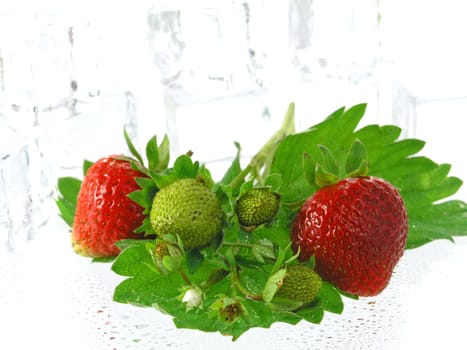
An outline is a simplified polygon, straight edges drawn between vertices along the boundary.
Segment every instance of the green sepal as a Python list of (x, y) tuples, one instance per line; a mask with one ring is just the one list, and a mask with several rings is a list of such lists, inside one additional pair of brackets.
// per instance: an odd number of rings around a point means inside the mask
[(167, 169), (170, 161), (170, 144), (169, 139), (167, 135), (164, 135), (162, 142), (159, 145), (159, 162), (157, 168), (157, 170), (161, 171), (162, 170)]
[[(322, 187), (332, 185), (345, 178), (361, 176), (366, 176), (368, 173), (368, 157), (366, 148), (360, 140), (356, 139), (351, 145), (348, 153), (344, 161), (345, 163), (341, 165), (330, 149), (324, 145), (318, 144), (321, 157), (321, 162), (316, 162), (314, 172), (314, 182), (317, 186)], [(309, 177), (313, 174), (310, 170), (314, 163), (310, 156), (308, 156), (304, 161), (304, 168), (307, 170), (305, 176)]]
[(148, 167), (151, 171), (158, 172), (167, 169), (169, 162), (170, 158), (169, 149), (169, 141), (167, 136), (165, 135), (160, 145), (158, 147), (157, 140), (157, 136), (153, 136), (148, 142), (146, 146), (146, 156), (148, 160)]
[(368, 153), (364, 144), (357, 138), (352, 144), (349, 152), (346, 158), (345, 165), (346, 178), (368, 175), (369, 170), (368, 165)]
[(137, 160), (141, 165), (144, 165), (144, 162), (141, 155), (140, 154), (137, 150), (132, 141), (128, 133), (127, 132), (126, 128), (124, 128), (124, 138), (126, 142), (127, 146), (130, 151), (130, 152)]
[(139, 234), (140, 233), (144, 234), (144, 236), (151, 236), (155, 234), (154, 230), (150, 222), (149, 216), (148, 216), (144, 218), (142, 224), (134, 230), (134, 234), (135, 233)]
[(148, 162), (148, 168), (152, 169), (154, 171), (159, 171), (158, 167), (159, 161), (159, 152), (157, 142), (157, 136), (154, 135), (148, 142), (146, 146), (146, 155)]
[(198, 174), (199, 167), (199, 163), (197, 162), (193, 162), (191, 158), (187, 155), (180, 155), (175, 161), (173, 168), (178, 178), (195, 178)]
[(317, 146), (318, 146), (320, 152), (321, 158), (320, 167), (324, 169), (327, 173), (335, 174), (337, 177), (339, 174), (339, 166), (337, 160), (334, 156), (332, 152), (329, 148), (322, 144), (318, 144)]
[[(302, 263), (310, 268), (310, 269), (315, 270), (316, 263), (316, 259), (315, 255), (312, 255), (309, 260), (308, 260), (305, 262)], [(298, 256), (300, 252), (298, 250), (297, 252)]]
[(287, 269), (286, 268), (282, 268), (270, 276), (267, 281), (264, 287), (262, 295), (263, 295), (263, 300), (266, 302), (271, 302), (275, 294), (278, 290), (280, 288), (280, 284), (281, 282), (284, 278), (286, 274)]
[(163, 172), (160, 173), (149, 170), (149, 174), (150, 176), (153, 180), (155, 184), (158, 189), (161, 189), (166, 186), (171, 184), (172, 183), (177, 180), (177, 175), (172, 172), (163, 173)]
[(284, 264), (284, 262), (287, 257), (287, 251), (289, 250), (288, 248), (284, 248), (280, 246), (279, 245), (277, 252), (277, 257), (275, 262), (271, 270), (270, 274), (271, 276), (282, 268)]
[(164, 256), (162, 259), (162, 264), (167, 271), (171, 272), (179, 270), (180, 267), (183, 261), (183, 257), (181, 256)]
[(154, 234), (154, 231), (150, 223), (149, 214), (151, 210), (152, 204), (154, 197), (159, 189), (153, 179), (154, 178), (139, 177), (134, 179), (140, 188), (140, 189), (132, 192), (127, 195), (129, 198), (143, 208), (144, 208), (143, 213), (145, 216), (141, 225), (135, 229), (134, 233), (144, 233), (145, 236), (149, 236)]
[[(234, 143), (234, 144), (237, 150), (236, 156), (234, 158), (231, 164), (225, 173), (220, 182), (221, 185), (227, 185), (231, 183), (231, 182), (241, 171), (240, 157), (241, 151), (241, 145), (237, 142)], [(238, 188), (236, 188), (231, 190), (234, 192), (238, 191)]]
[(322, 281), (321, 289), (317, 298), (318, 302), (323, 308), (324, 310), (332, 313), (341, 314), (344, 309), (344, 305), (341, 294), (339, 292), (330, 282)]
[(246, 193), (251, 189), (255, 186), (254, 185), (253, 180), (251, 180), (243, 182), (241, 186), (239, 191), (238, 198), (239, 198)]
[(141, 189), (140, 190), (136, 190), (128, 194), (128, 197), (139, 205), (145, 209), (143, 213), (145, 214), (149, 214), (153, 199), (158, 190), (157, 186), (151, 178), (144, 178), (135, 178), (136, 182)]
[(331, 172), (322, 167), (319, 163), (316, 164), (315, 175), (315, 182), (319, 187), (323, 187), (332, 185), (338, 182), (339, 180), (339, 176), (334, 173)]
[(158, 189), (161, 189), (180, 179), (189, 178), (199, 179), (207, 187), (213, 189), (215, 184), (209, 171), (204, 164), (201, 164), (197, 161), (194, 162), (188, 154), (178, 156), (172, 167), (160, 172), (153, 171), (152, 169), (149, 169), (149, 174)]

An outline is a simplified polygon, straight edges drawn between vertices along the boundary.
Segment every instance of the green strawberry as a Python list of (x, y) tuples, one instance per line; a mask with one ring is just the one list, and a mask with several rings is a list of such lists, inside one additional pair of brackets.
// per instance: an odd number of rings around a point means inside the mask
[(322, 281), (319, 275), (312, 269), (304, 265), (295, 265), (287, 268), (285, 276), (275, 296), (293, 301), (302, 303), (301, 306), (306, 306), (312, 303), (318, 295), (321, 289)]
[(181, 239), (184, 248), (188, 249), (201, 247), (207, 244), (221, 231), (223, 218), (223, 212), (217, 198), (213, 192), (201, 182), (196, 179), (188, 178), (180, 179), (164, 187), (155, 195), (150, 213), (150, 222), (154, 231), (158, 236), (162, 236), (166, 234), (177, 236)]
[(156, 239), (154, 248), (152, 252), (152, 257), (157, 269), (162, 273), (165, 274), (179, 269), (183, 259), (183, 254), (179, 247), (171, 243), (158, 239)]
[(249, 190), (238, 199), (236, 205), (236, 211), (240, 224), (247, 227), (260, 225), (269, 222), (276, 215), (279, 208), (280, 200), (280, 196), (276, 193), (272, 192), (269, 187), (256, 187)]

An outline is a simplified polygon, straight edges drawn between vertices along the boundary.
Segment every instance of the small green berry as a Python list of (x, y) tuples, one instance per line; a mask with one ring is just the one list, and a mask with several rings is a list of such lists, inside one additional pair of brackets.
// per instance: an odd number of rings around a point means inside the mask
[(168, 246), (169, 245), (165, 242), (159, 242), (155, 247), (153, 253), (154, 251), (154, 256), (159, 257), (157, 258), (162, 258), (165, 256), (169, 256), (170, 254)]
[(219, 318), (223, 321), (229, 323), (231, 323), (238, 319), (242, 314), (243, 313), (243, 309), (240, 303), (236, 301), (236, 303), (229, 304), (219, 310)]
[(319, 293), (322, 285), (322, 281), (319, 275), (312, 269), (304, 265), (295, 265), (287, 268), (286, 274), (275, 296), (299, 302), (304, 306), (311, 304), (315, 300)]
[(170, 243), (157, 239), (156, 238), (156, 243), (152, 253), (152, 257), (157, 269), (163, 274), (165, 274), (179, 269), (181, 265), (183, 258), (182, 252), (179, 247)]
[(155, 232), (159, 237), (168, 234), (179, 237), (182, 241), (183, 247), (187, 249), (196, 248), (203, 246), (210, 242), (222, 229), (223, 211), (217, 198), (213, 192), (201, 182), (191, 178), (186, 178), (177, 180), (163, 188), (158, 192), (154, 198), (150, 214), (150, 223)]
[(236, 213), (239, 220), (240, 224), (247, 227), (252, 226), (257, 226), (269, 222), (276, 215), (279, 208), (280, 198), (278, 194), (271, 191), (270, 188), (264, 187), (257, 187), (249, 190), (237, 200), (236, 209)]

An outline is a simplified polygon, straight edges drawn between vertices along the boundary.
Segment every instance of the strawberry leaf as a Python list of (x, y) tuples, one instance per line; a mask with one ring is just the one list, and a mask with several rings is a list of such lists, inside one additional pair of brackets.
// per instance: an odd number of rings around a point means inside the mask
[(308, 184), (314, 192), (318, 187), (315, 180), (316, 178), (316, 162), (312, 157), (310, 154), (305, 151), (303, 154), (303, 176), (306, 180)]
[(58, 179), (58, 189), (59, 195), (56, 201), (60, 214), (63, 220), (67, 223), (69, 227), (72, 227), (74, 219), (76, 209), (77, 199), (81, 185), (81, 180), (71, 177), (63, 177)]
[[(303, 170), (304, 166), (303, 159), (303, 154), (308, 153), (309, 159), (315, 162), (320, 159), (321, 155), (318, 145), (325, 145), (336, 157), (338, 164), (343, 164), (351, 144), (355, 139), (354, 130), (362, 118), (367, 105), (361, 104), (348, 109), (340, 108), (322, 122), (303, 132), (287, 136), (277, 147), (271, 167), (271, 173), (278, 173), (282, 175), (283, 183), (281, 188), (282, 198), (285, 203), (298, 203), (302, 202), (318, 189), (319, 185), (309, 178), (311, 171), (308, 170), (308, 174), (304, 177)], [(314, 164), (307, 163), (304, 169), (310, 169)]]
[(191, 250), (187, 252), (186, 257), (187, 267), (189, 272), (193, 274), (202, 265), (204, 258), (204, 256), (198, 251), (200, 250)]
[[(444, 200), (456, 193), (462, 185), (462, 180), (449, 175), (450, 165), (439, 164), (426, 157), (417, 155), (423, 148), (426, 142), (415, 139), (397, 140), (402, 129), (391, 125), (383, 126), (369, 125), (357, 130), (356, 129), (365, 109), (361, 104), (347, 110), (339, 109), (324, 121), (304, 132), (289, 136), (278, 146), (272, 166), (272, 172), (282, 174), (283, 182), (281, 188), (282, 200), (294, 209), (317, 190), (319, 184), (309, 180), (311, 174), (321, 172), (320, 179), (330, 175), (321, 168), (312, 169), (320, 155), (319, 145), (324, 145), (335, 155), (339, 164), (345, 164), (347, 154), (357, 153), (354, 159), (348, 160), (352, 165), (347, 164), (347, 169), (360, 163), (359, 167), (368, 168), (368, 174), (386, 179), (399, 189), (408, 210), (409, 228), (407, 248), (414, 248), (437, 239), (451, 239), (455, 236), (467, 236), (467, 209), (462, 201), (439, 207), (438, 201)], [(361, 145), (367, 150), (368, 164), (363, 160), (365, 153)], [(358, 139), (362, 145), (354, 143)], [(444, 224), (436, 224), (442, 220)], [(430, 218), (425, 213), (430, 213)]]
[(271, 174), (266, 178), (264, 186), (270, 187), (271, 191), (274, 192), (279, 193), (280, 191), (280, 187), (282, 184), (282, 176), (279, 174)]
[[(220, 237), (201, 249), (185, 251), (178, 236), (167, 235), (153, 240), (123, 240), (116, 243), (121, 252), (112, 263), (112, 271), (124, 278), (115, 288), (113, 298), (116, 302), (154, 308), (171, 316), (176, 327), (219, 333), (236, 339), (253, 327), (269, 328), (275, 321), (294, 325), (301, 321), (319, 324), (327, 313), (341, 314), (344, 308), (343, 296), (353, 297), (342, 292), (324, 280), (319, 295), (311, 305), (303, 306), (298, 302), (275, 297), (288, 265), (303, 263), (314, 269), (315, 260), (299, 263), (291, 248), (290, 226), (299, 206), (322, 185), (335, 181), (343, 176), (358, 176), (365, 173), (384, 178), (398, 188), (407, 206), (410, 227), (407, 248), (415, 248), (437, 239), (453, 240), (454, 236), (467, 235), (467, 204), (458, 200), (445, 200), (459, 189), (462, 183), (460, 179), (449, 176), (450, 168), (449, 164), (440, 164), (418, 154), (424, 147), (424, 141), (413, 139), (399, 140), (401, 129), (391, 125), (382, 126), (370, 125), (357, 129), (366, 109), (366, 104), (338, 109), (322, 122), (300, 133), (294, 133), (293, 118), (294, 105), (290, 104), (282, 127), (265, 145), (246, 168), (242, 169), (240, 162), (240, 145), (236, 143), (237, 153), (221, 181), (215, 183), (209, 171), (204, 165), (192, 160), (190, 154), (179, 156), (169, 169), (169, 142), (166, 136), (159, 146), (154, 136), (146, 146), (149, 178), (136, 178), (137, 183), (141, 188), (128, 196), (143, 208), (147, 217), (137, 232), (153, 233), (148, 217), (153, 199), (159, 189), (180, 178), (198, 178), (215, 192), (225, 213), (225, 221)], [(275, 218), (270, 222), (247, 231), (240, 226), (234, 209), (238, 196), (257, 186), (269, 186), (281, 196), (281, 205)], [(58, 183), (59, 195), (57, 202), (62, 218), (71, 226), (81, 181), (73, 178), (61, 178)], [(158, 268), (154, 250), (158, 239), (169, 242), (180, 249), (180, 254), (161, 257), (164, 271)], [(135, 166), (143, 167), (143, 161), (125, 130), (124, 135)], [(92, 163), (83, 164), (84, 174)]]
[(406, 246), (408, 248), (413, 249), (437, 239), (446, 239), (452, 241), (454, 236), (467, 236), (467, 231), (466, 218), (467, 206), (464, 202), (457, 200), (453, 200), (425, 207), (422, 207), (412, 210), (410, 225), (410, 236)]
[[(282, 206), (275, 220), (267, 225), (262, 225), (250, 232), (243, 231), (236, 220), (228, 221), (224, 231), (223, 240), (200, 250), (192, 250), (181, 256), (180, 271), (174, 271), (164, 274), (158, 273), (151, 255), (150, 242), (146, 243), (136, 240), (126, 240), (118, 242), (121, 252), (112, 265), (112, 270), (127, 278), (115, 288), (114, 301), (152, 307), (172, 316), (175, 327), (201, 330), (207, 332), (218, 332), (236, 339), (254, 326), (268, 328), (275, 322), (283, 322), (295, 324), (302, 320), (319, 323), (324, 316), (324, 308), (320, 303), (294, 311), (299, 305), (295, 302), (278, 300), (273, 298), (286, 270), (284, 266), (296, 260), (290, 247), (288, 223), (293, 212)], [(328, 305), (336, 305), (335, 294), (329, 293), (320, 296), (319, 302)], [(185, 294), (196, 289), (199, 293), (200, 303), (189, 302)], [(231, 317), (225, 309), (226, 303), (230, 304), (234, 303), (239, 314)], [(225, 192), (223, 196), (219, 196), (225, 202), (235, 201), (230, 192)], [(333, 311), (337, 308), (327, 307)]]
[(86, 175), (89, 169), (94, 163), (94, 162), (88, 160), (84, 160), (83, 165), (83, 176), (87, 176)]
[(302, 318), (307, 321), (312, 323), (319, 324), (322, 320), (324, 317), (324, 310), (323, 308), (318, 306), (319, 307), (310, 307), (297, 311), (297, 314)]
[(321, 288), (319, 297), (318, 302), (326, 311), (338, 314), (342, 313), (344, 308), (344, 304), (341, 295), (338, 291), (333, 285), (329, 283), (324, 281)]

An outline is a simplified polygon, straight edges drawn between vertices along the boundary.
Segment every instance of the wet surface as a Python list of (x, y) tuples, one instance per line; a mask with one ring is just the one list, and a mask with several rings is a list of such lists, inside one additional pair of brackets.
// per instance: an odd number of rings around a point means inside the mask
[(4, 331), (1, 340), (2, 347), (9, 349), (44, 348), (88, 349), (92, 350), (133, 349), (275, 349), (290, 347), (297, 349), (392, 349), (433, 348), (440, 346), (451, 349), (460, 349), (467, 341), (467, 337), (462, 329), (467, 309), (463, 292), (467, 286), (467, 282), (461, 278), (467, 262), (467, 239), (459, 239), (455, 244), (445, 241), (435, 242), (418, 249), (406, 252), (396, 269), (390, 284), (379, 296), (357, 300), (344, 298), (345, 307), (342, 315), (326, 314), (321, 324), (315, 325), (303, 321), (297, 325), (275, 324), (269, 329), (252, 329), (233, 343), (230, 338), (217, 334), (175, 328), (170, 317), (154, 309), (116, 303), (112, 301), (113, 290), (123, 278), (111, 272), (109, 263), (96, 263), (72, 253), (67, 226), (57, 219), (49, 222), (49, 232), (23, 244), (16, 253), (2, 251), (0, 258), (0, 300), (3, 310), (0, 316), (0, 325)]

